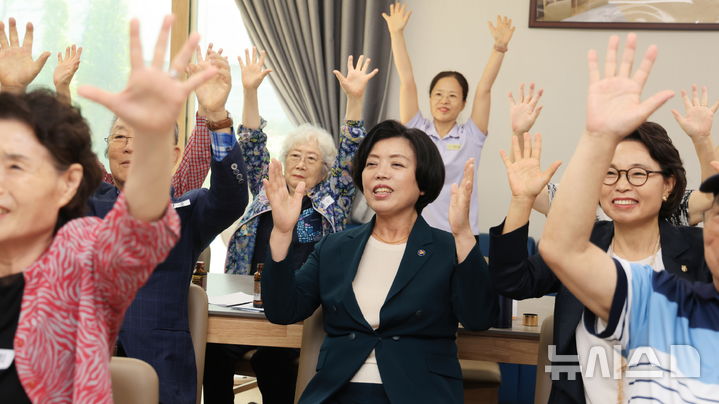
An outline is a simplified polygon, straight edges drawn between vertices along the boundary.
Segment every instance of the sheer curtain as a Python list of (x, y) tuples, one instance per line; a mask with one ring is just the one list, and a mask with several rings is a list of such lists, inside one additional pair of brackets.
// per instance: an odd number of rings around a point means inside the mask
[(268, 54), (268, 65), (274, 72), (269, 76), (287, 109), (291, 118), (296, 124), (308, 122), (319, 125), (338, 137), (340, 125), (344, 117), (346, 100), (332, 72), (336, 68), (345, 74), (348, 56), (364, 54), (372, 59), (371, 68), (379, 67), (380, 73), (370, 81), (366, 94), (363, 117), (368, 129), (383, 118), (391, 66), (391, 45), (385, 22), (381, 15), (389, 9), (390, 0), (236, 0), (251, 39), (257, 48), (266, 50)]

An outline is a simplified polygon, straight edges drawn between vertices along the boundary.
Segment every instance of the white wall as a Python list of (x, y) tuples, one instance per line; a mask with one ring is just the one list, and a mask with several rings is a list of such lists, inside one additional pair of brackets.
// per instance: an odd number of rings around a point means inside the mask
[[(472, 88), (477, 84), (493, 42), (486, 23), (498, 14), (510, 16), (517, 27), (493, 92), (489, 136), (479, 165), (480, 199), (480, 225), (484, 232), (504, 219), (509, 200), (509, 193), (504, 168), (498, 151), (509, 146), (510, 132), (507, 93), (516, 90), (519, 83), (533, 81), (546, 90), (542, 99), (543, 111), (534, 129), (544, 136), (543, 165), (558, 159), (566, 164), (583, 129), (587, 80), (586, 55), (588, 49), (593, 48), (604, 51), (608, 36), (615, 31), (528, 28), (529, 0), (408, 0), (408, 4), (413, 13), (405, 33), (420, 94), (420, 108), (428, 117), (428, 88), (431, 78), (440, 70), (457, 70), (466, 75)], [(665, 88), (676, 90), (677, 96), (650, 118), (664, 126), (672, 137), (684, 160), (690, 187), (697, 187), (699, 182), (699, 166), (690, 141), (675, 122), (670, 112), (672, 108), (684, 110), (677, 93), (681, 88), (687, 89), (694, 83), (709, 86), (710, 98), (719, 99), (717, 76), (719, 69), (719, 32), (685, 31), (639, 31), (638, 36), (641, 53), (650, 44), (659, 45), (659, 56), (644, 92), (645, 96)], [(389, 118), (398, 118), (398, 81), (395, 73), (391, 78)], [(534, 213), (531, 219), (530, 235), (540, 237), (544, 219), (542, 215)], [(469, 103), (459, 120), (468, 119)], [(561, 167), (554, 181), (559, 181), (562, 171)], [(471, 89), (468, 101), (474, 96)], [(627, 31), (616, 31), (623, 36)]]

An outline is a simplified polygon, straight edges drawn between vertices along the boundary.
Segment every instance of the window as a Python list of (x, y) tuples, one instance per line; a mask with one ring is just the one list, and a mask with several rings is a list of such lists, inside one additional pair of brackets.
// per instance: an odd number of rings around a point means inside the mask
[[(226, 107), (233, 115), (234, 121), (237, 127), (241, 122), (242, 118), (243, 96), (239, 63), (237, 57), (245, 55), (244, 50), (252, 47), (251, 40), (244, 26), (243, 20), (235, 1), (197, 0), (197, 31), (202, 35), (201, 44), (203, 52), (211, 41), (216, 49), (223, 48), (223, 55), (229, 56), (233, 85)], [(272, 157), (278, 158), (281, 150), (282, 143), (287, 133), (295, 127), (285, 112), (278, 96), (268, 77), (260, 85), (258, 92), (259, 107), (261, 116), (268, 122), (264, 130), (268, 137), (268, 148)], [(211, 244), (212, 257), (209, 272), (220, 273), (224, 272), (224, 266), (227, 248), (221, 237), (217, 237)], [(224, 234), (228, 239), (237, 226), (231, 226)]]
[[(216, 49), (223, 48), (223, 55), (228, 56), (231, 68), (233, 83), (233, 87), (228, 99), (227, 108), (233, 115), (236, 125), (240, 124), (242, 117), (243, 95), (241, 81), (241, 73), (237, 57), (245, 55), (244, 50), (252, 47), (251, 40), (244, 26), (242, 17), (238, 8), (234, 1), (197, 0), (197, 30), (202, 36), (201, 43), (203, 52), (211, 41)], [(285, 135), (295, 127), (284, 110), (281, 102), (268, 76), (259, 87), (258, 92), (260, 114), (268, 123), (264, 130), (268, 137), (268, 148), (272, 157), (278, 157)]]
[(93, 149), (106, 164), (104, 139), (107, 135), (112, 118), (111, 112), (99, 105), (77, 96), (76, 89), (78, 85), (89, 84), (111, 91), (120, 91), (126, 82), (129, 71), (129, 44), (128, 37), (129, 21), (133, 16), (140, 19), (143, 52), (146, 62), (151, 59), (156, 36), (159, 31), (163, 16), (171, 12), (171, 0), (3, 0), (0, 4), (0, 17), (6, 24), (9, 17), (16, 17), (21, 42), (24, 35), (26, 22), (32, 22), (34, 26), (33, 56), (36, 57), (46, 50), (52, 53), (44, 68), (29, 88), (45, 87), (54, 88), (52, 79), (58, 52), (73, 44), (84, 47), (80, 66), (71, 85), (74, 104), (82, 108), (83, 115), (89, 122), (93, 135)]

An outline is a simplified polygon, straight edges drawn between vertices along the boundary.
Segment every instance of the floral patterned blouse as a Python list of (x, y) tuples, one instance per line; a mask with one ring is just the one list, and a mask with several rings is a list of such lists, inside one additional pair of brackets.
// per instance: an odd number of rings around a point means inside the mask
[[(262, 179), (268, 178), (269, 152), (266, 147), (267, 135), (260, 129), (253, 130), (240, 126), (239, 131), (240, 144), (243, 148), (250, 190), (254, 199), (242, 218), (238, 228), (230, 238), (224, 272), (236, 274), (249, 274), (256, 240), (257, 229), (260, 215), (271, 210), (270, 206), (262, 185)], [(341, 128), (339, 150), (334, 164), (331, 168), (326, 179), (307, 192), (313, 207), (322, 217), (322, 235), (343, 231), (350, 219), (350, 212), (355, 191), (351, 173), (351, 162), (361, 142), (366, 135), (363, 121), (347, 120)]]

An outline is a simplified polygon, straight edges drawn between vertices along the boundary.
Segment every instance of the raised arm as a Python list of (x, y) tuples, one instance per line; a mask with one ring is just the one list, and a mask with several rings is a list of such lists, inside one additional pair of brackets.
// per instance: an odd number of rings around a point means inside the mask
[(197, 63), (188, 65), (186, 71), (191, 76), (210, 67), (217, 69), (217, 74), (197, 88), (195, 92), (198, 102), (198, 110), (195, 121), (195, 126), (185, 147), (181, 161), (172, 177), (171, 184), (174, 191), (174, 197), (179, 197), (191, 190), (201, 188), (210, 170), (211, 151), (210, 153), (211, 136), (208, 124), (225, 122), (215, 132), (230, 133), (232, 125), (232, 120), (227, 121), (229, 114), (226, 110), (226, 103), (231, 87), (230, 67), (226, 57), (222, 57), (222, 49), (216, 52), (212, 49), (214, 44), (210, 43), (203, 58), (199, 46), (196, 50)]
[(122, 92), (113, 94), (95, 87), (83, 86), (79, 88), (79, 94), (108, 108), (136, 131), (133, 160), (124, 189), (129, 211), (132, 216), (143, 221), (155, 221), (165, 213), (169, 200), (168, 192), (173, 161), (171, 150), (174, 146), (173, 133), (176, 121), (187, 97), (191, 91), (216, 73), (216, 69), (211, 67), (202, 72), (192, 76), (185, 83), (179, 80), (180, 72), (183, 72), (199, 40), (199, 34), (193, 33), (170, 65), (170, 71), (165, 71), (163, 67), (170, 29), (174, 18), (168, 15), (164, 20), (155, 48), (152, 63), (148, 66), (144, 66), (139, 31), (139, 23), (137, 19), (133, 19), (130, 24), (130, 48), (131, 72), (126, 87)]
[(353, 56), (350, 55), (347, 62), (348, 70), (346, 77), (338, 70), (333, 70), (333, 74), (337, 77), (339, 83), (344, 92), (347, 97), (347, 102), (345, 120), (353, 120), (357, 121), (362, 119), (362, 112), (363, 108), (365, 91), (368, 83), (378, 72), (377, 68), (368, 73), (371, 59), (361, 55), (358, 59), (356, 67), (353, 62)]
[(400, 98), (399, 102), (400, 110), (400, 122), (404, 124), (408, 122), (416, 115), (419, 110), (417, 88), (413, 72), (410, 58), (408, 53), (404, 35), (404, 31), (412, 11), (407, 10), (405, 4), (398, 3), (390, 4), (390, 14), (383, 13), (382, 16), (386, 21), (390, 35), (394, 64), (399, 76), (400, 82)]
[(249, 49), (245, 50), (245, 59), (238, 57), (242, 75), (243, 95), (243, 109), (242, 124), (239, 129), (240, 141), (244, 151), (247, 168), (249, 188), (253, 195), (258, 195), (262, 189), (262, 180), (267, 177), (267, 172), (270, 159), (267, 147), (267, 136), (262, 130), (263, 126), (259, 111), (257, 90), (264, 79), (272, 70), (264, 68), (266, 53), (253, 48), (251, 57)]
[(491, 102), (491, 89), (498, 74), (502, 64), (505, 53), (508, 49), (508, 45), (515, 29), (512, 25), (512, 20), (506, 17), (497, 16), (496, 26), (488, 22), (489, 29), (494, 39), (494, 45), (483, 73), (478, 83), (472, 108), (471, 118), (475, 124), (483, 133), (487, 134)]
[(606, 58), (604, 78), (600, 77), (597, 54), (593, 49), (588, 53), (589, 83), (586, 129), (566, 170), (547, 220), (539, 247), (541, 255), (564, 285), (590, 310), (602, 319), (607, 320), (617, 282), (616, 268), (609, 255), (589, 241), (602, 182), (609, 166), (617, 144), (640, 125), (657, 109), (674, 95), (671, 91), (660, 91), (644, 101), (640, 99), (642, 90), (648, 77), (657, 54), (656, 46), (650, 46), (637, 70), (631, 74), (636, 44), (636, 36), (629, 33), (621, 62), (617, 63), (618, 36), (610, 37)]
[(269, 169), (269, 179), (263, 180), (265, 191), (272, 210), (273, 228), (270, 237), (270, 247), (272, 260), (276, 262), (281, 262), (286, 258), (292, 238), (293, 231), (299, 217), (302, 203), (302, 199), (305, 193), (305, 182), (300, 182), (295, 188), (294, 192), (290, 195), (282, 170), (282, 165), (277, 159), (272, 159)]
[(82, 47), (78, 47), (73, 44), (72, 46), (66, 48), (64, 58), (62, 52), (57, 52), (58, 62), (53, 74), (53, 80), (57, 95), (60, 100), (68, 104), (71, 104), (71, 99), (70, 84), (80, 65), (80, 59), (82, 52)]
[(257, 89), (265, 77), (273, 70), (264, 68), (266, 53), (264, 50), (260, 51), (253, 47), (251, 57), (249, 49), (245, 49), (245, 60), (238, 56), (238, 60), (241, 68), (243, 91), (244, 98), (243, 103), (243, 108), (242, 125), (250, 129), (259, 129), (261, 122), (258, 103)]
[(548, 169), (543, 172), (540, 168), (541, 144), (541, 135), (536, 133), (533, 148), (531, 144), (531, 137), (528, 133), (524, 133), (522, 140), (523, 147), (520, 147), (520, 139), (516, 136), (512, 136), (512, 152), (510, 157), (505, 151), (499, 151), (506, 168), (507, 176), (512, 195), (509, 209), (502, 233), (507, 234), (527, 224), (531, 211), (536, 199), (546, 188), (547, 184), (561, 164), (560, 160), (553, 162)]
[(452, 184), (451, 189), (451, 195), (448, 218), (454, 239), (458, 263), (462, 263), (475, 245), (476, 241), (470, 225), (469, 214), (474, 178), (474, 159), (470, 158), (465, 163), (463, 175), (459, 184)]
[(5, 24), (0, 20), (0, 90), (17, 93), (24, 92), (26, 88), (39, 73), (50, 55), (50, 52), (44, 52), (35, 60), (32, 59), (33, 34), (34, 30), (32, 23), (28, 22), (26, 26), (25, 34), (22, 45), (20, 46), (15, 18), (9, 18), (9, 27), (8, 31), (9, 37), (5, 32)]
[[(696, 85), (693, 84), (691, 100), (684, 89), (681, 94), (685, 109), (684, 116), (676, 109), (672, 110), (674, 117), (684, 131), (692, 140), (700, 165), (702, 182), (716, 172), (710, 164), (715, 159), (714, 146), (711, 137), (711, 132), (714, 115), (719, 107), (719, 100), (710, 106), (708, 102), (708, 94), (706, 86), (702, 87), (701, 99)], [(704, 212), (711, 207), (714, 195), (693, 191), (689, 197), (687, 217), (690, 225), (695, 225), (702, 221)]]

